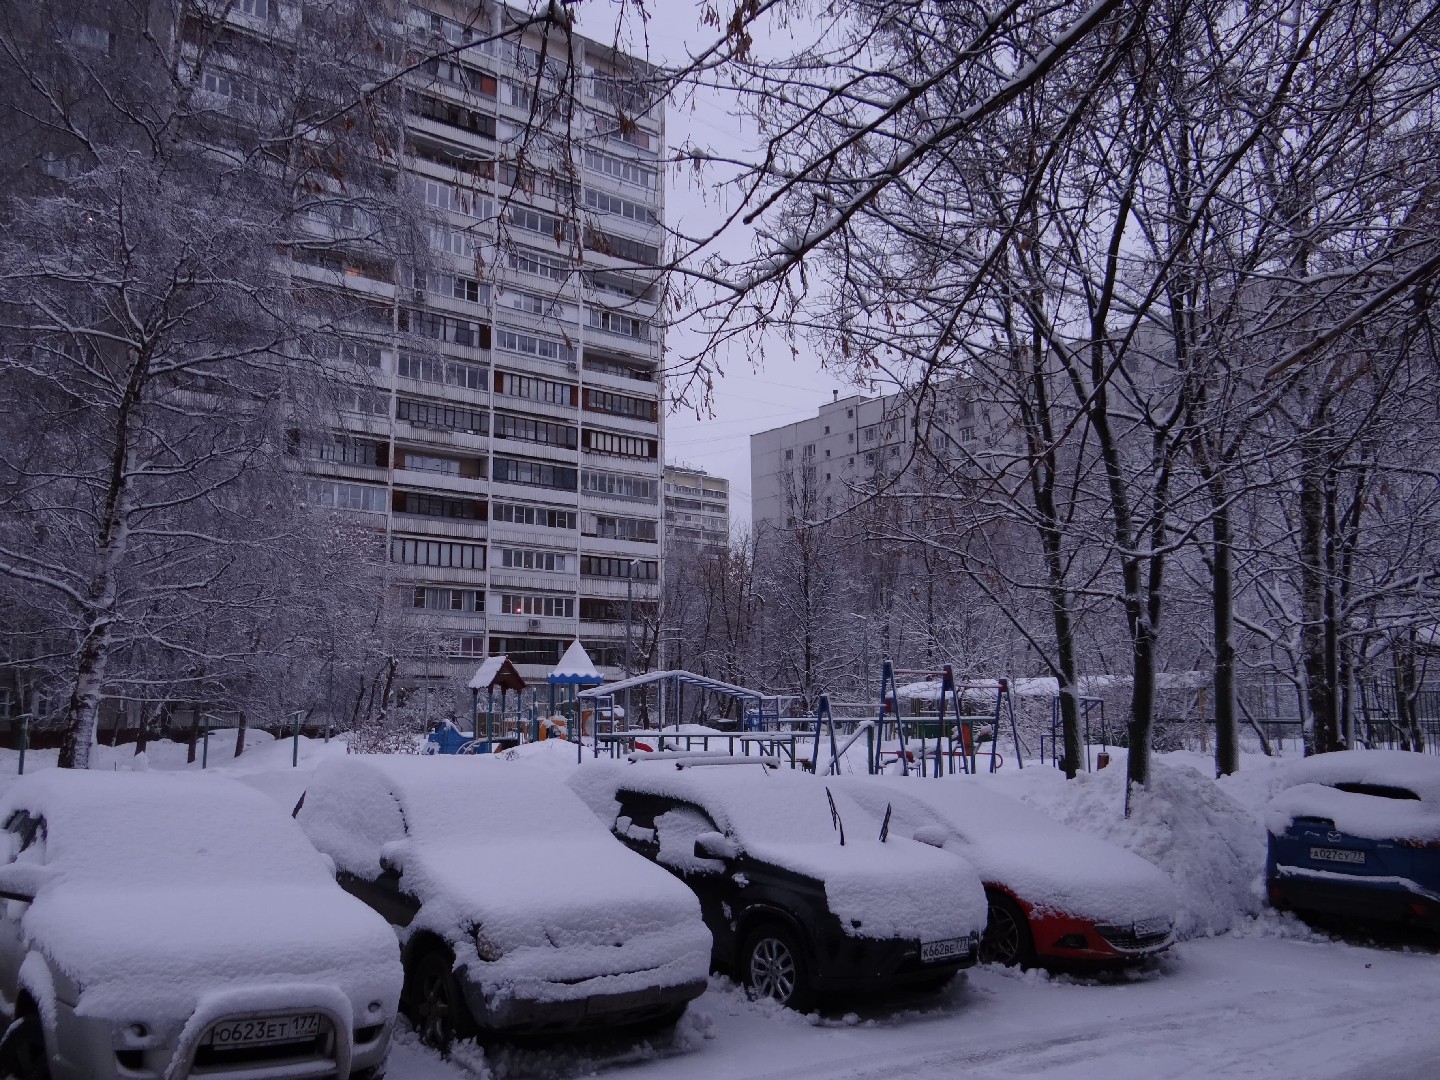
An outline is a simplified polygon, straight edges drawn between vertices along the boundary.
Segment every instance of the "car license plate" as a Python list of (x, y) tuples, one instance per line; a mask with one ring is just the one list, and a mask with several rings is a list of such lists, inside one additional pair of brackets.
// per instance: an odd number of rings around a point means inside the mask
[(922, 963), (936, 962), (966, 955), (967, 951), (967, 940), (963, 938), (955, 938), (929, 942), (922, 942), (920, 956)]
[(322, 1017), (318, 1014), (301, 1014), (297, 1015), (265, 1017), (241, 1020), (224, 1021), (211, 1027), (205, 1044), (214, 1047), (229, 1047), (252, 1046), (312, 1039), (321, 1033)]
[(1310, 857), (1312, 861), (1339, 863), (1354, 865), (1364, 865), (1366, 860), (1365, 852), (1345, 849), (1325, 847), (1310, 847)]
[(1162, 916), (1153, 919), (1136, 922), (1133, 927), (1137, 937), (1146, 937), (1169, 932), (1171, 928), (1171, 922), (1169, 918)]

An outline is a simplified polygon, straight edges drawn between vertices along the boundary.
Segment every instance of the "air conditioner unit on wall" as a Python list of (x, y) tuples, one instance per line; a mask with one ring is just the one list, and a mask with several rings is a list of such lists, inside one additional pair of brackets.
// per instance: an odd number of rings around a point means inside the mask
[(533, 632), (537, 632), (541, 630), (543, 625), (542, 620), (537, 618), (533, 618), (528, 621), (528, 629)]

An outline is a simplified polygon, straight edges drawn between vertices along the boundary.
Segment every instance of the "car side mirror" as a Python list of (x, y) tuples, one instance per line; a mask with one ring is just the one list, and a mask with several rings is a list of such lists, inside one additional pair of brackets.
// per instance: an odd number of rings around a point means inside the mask
[(916, 841), (937, 848), (943, 848), (948, 838), (947, 830), (940, 826), (925, 826), (915, 830), (911, 837)]
[(695, 840), (694, 853), (697, 858), (728, 860), (736, 858), (740, 853), (739, 845), (732, 839), (714, 831), (701, 833)]
[(53, 869), (39, 863), (27, 861), (23, 862), (13, 862), (0, 868), (0, 898), (25, 902), (33, 901), (35, 897), (54, 876)]

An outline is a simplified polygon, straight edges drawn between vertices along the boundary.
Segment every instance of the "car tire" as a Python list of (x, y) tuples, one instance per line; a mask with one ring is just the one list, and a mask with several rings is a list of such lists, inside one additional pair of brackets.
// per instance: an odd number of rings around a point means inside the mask
[(455, 1040), (473, 1036), (476, 1029), (453, 971), (454, 963), (450, 952), (439, 949), (431, 949), (424, 952), (407, 966), (403, 998), (406, 1014), (422, 1043), (447, 1054)]
[(987, 890), (988, 914), (986, 928), (980, 943), (980, 961), (988, 963), (997, 963), (1007, 966), (1033, 967), (1036, 962), (1033, 938), (1026, 915), (1017, 903), (1009, 897), (997, 891)]
[(30, 1012), (18, 1016), (0, 1037), (0, 1080), (50, 1080), (50, 1072), (41, 1019), (37, 1013)]
[(795, 933), (777, 924), (770, 923), (761, 926), (747, 936), (740, 958), (740, 972), (744, 983), (754, 997), (772, 998), (784, 1006), (805, 1013), (813, 1006), (816, 996), (810, 982), (809, 965)]

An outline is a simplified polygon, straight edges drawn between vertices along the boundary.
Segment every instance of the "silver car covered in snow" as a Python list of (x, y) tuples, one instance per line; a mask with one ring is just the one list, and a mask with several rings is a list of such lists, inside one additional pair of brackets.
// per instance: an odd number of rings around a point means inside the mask
[(0, 897), (0, 994), (8, 1020), (0, 1045), (0, 1074), (31, 1080), (156, 1080), (187, 1076), (266, 1078), (376, 1077), (382, 1076), (402, 980), (392, 936), (383, 920), (336, 886), (332, 867), (274, 801), (235, 781), (213, 776), (50, 770), (18, 780), (0, 801)]

